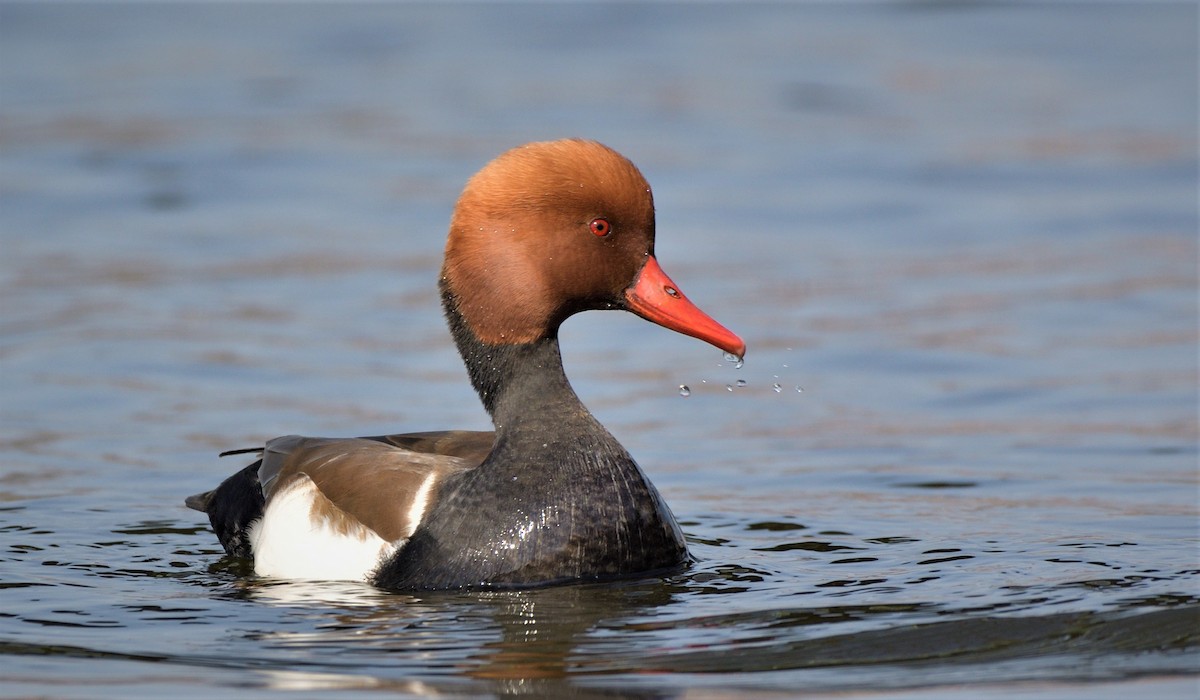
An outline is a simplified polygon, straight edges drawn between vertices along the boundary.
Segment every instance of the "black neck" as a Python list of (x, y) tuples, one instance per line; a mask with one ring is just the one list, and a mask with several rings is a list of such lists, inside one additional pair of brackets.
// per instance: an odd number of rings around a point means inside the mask
[(495, 426), (499, 439), (540, 432), (539, 425), (559, 433), (565, 424), (580, 424), (589, 432), (596, 432), (611, 437), (586, 409), (572, 388), (563, 369), (557, 334), (553, 331), (544, 338), (521, 344), (491, 344), (481, 341), (466, 323), (459, 310), (457, 298), (443, 281), (441, 288), (444, 311), (454, 340), (467, 369), (470, 380)]

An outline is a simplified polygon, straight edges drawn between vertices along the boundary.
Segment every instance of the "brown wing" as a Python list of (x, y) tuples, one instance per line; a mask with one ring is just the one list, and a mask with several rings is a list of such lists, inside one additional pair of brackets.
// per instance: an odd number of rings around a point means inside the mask
[(267, 441), (258, 475), (266, 501), (293, 482), (305, 478), (311, 479), (324, 498), (314, 500), (312, 518), (345, 530), (364, 525), (387, 541), (396, 541), (410, 536), (428, 505), (435, 499), (440, 486), (447, 476), (476, 467), (479, 462), (456, 455), (410, 449), (391, 443), (368, 438), (335, 439), (286, 436)]
[(494, 432), (483, 431), (448, 430), (387, 435), (367, 438), (417, 452), (454, 456), (472, 461), (477, 465), (483, 461), (491, 451), (494, 441)]

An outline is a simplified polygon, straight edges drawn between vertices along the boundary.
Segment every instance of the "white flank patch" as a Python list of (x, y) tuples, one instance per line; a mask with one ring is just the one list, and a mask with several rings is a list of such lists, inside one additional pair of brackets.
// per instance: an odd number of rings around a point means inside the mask
[(413, 496), (413, 501), (408, 514), (408, 518), (411, 528), (405, 535), (406, 540), (416, 529), (422, 519), (428, 504), (429, 494), (436, 480), (436, 473), (430, 472), (425, 478), (422, 483)]
[(313, 482), (306, 477), (301, 477), (271, 498), (261, 519), (250, 526), (249, 534), (256, 573), (263, 576), (308, 580), (344, 580), (363, 581), (379, 565), (382, 558), (393, 553), (397, 546), (384, 540), (364, 526), (348, 534), (338, 533), (323, 519), (314, 519), (311, 515), (314, 498), (323, 498)]

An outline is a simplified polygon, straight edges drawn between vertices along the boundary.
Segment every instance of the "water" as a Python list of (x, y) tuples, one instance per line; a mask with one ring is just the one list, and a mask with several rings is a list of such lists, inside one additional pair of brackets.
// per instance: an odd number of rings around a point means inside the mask
[[(319, 696), (516, 695), (766, 697), (835, 693), (885, 698), (1194, 697), (1200, 659), (1197, 502), (1197, 18), (1194, 4), (900, 5), (784, 6), (0, 5), (0, 651), (3, 695), (71, 697), (254, 697), (301, 689)], [(222, 557), (214, 537), (181, 498), (210, 487), (243, 462), (214, 455), (283, 434), (346, 435), (487, 425), (440, 319), (434, 285), (448, 214), (462, 182), (489, 158), (517, 142), (566, 135), (594, 136), (633, 157), (656, 189), (659, 261), (691, 299), (749, 343), (740, 371), (703, 344), (618, 313), (581, 315), (562, 328), (567, 370), (583, 399), (640, 461), (682, 522), (697, 564), (676, 577), (522, 592), (405, 596), (345, 583), (299, 585), (259, 579)]]

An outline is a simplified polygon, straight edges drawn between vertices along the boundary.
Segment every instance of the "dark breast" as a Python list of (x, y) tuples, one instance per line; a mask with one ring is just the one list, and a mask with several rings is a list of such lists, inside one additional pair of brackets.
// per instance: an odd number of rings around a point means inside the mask
[[(659, 494), (627, 455), (606, 455), (599, 459), (591, 452), (586, 467), (568, 463), (508, 469), (488, 465), (458, 476), (455, 483), (448, 483), (440, 499), (404, 547), (378, 570), (373, 582), (382, 587), (403, 590), (473, 587), (524, 587), (578, 580), (603, 580), (674, 568), (686, 563), (688, 556), (680, 529)], [(538, 477), (522, 478), (532, 472)]]

